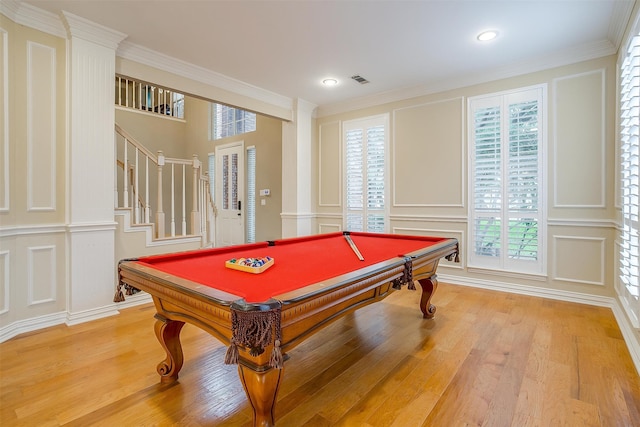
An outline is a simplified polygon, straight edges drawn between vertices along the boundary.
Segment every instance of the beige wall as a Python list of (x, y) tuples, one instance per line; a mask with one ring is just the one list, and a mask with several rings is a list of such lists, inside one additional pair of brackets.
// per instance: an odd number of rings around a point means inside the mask
[[(340, 228), (342, 223), (341, 181), (335, 177), (340, 169), (340, 125), (342, 121), (388, 113), (390, 121), (390, 219), (392, 232), (438, 235), (458, 238), (463, 254), (460, 265), (443, 260), (439, 273), (465, 282), (519, 286), (577, 292), (600, 296), (614, 296), (614, 245), (616, 233), (615, 184), (615, 57), (611, 56), (577, 64), (488, 83), (414, 98), (347, 113), (323, 117), (317, 120), (318, 136), (314, 150), (319, 171), (314, 184), (316, 190), (317, 228), (319, 232)], [(466, 110), (468, 97), (541, 84), (547, 85), (547, 146), (544, 156), (547, 178), (544, 183), (547, 193), (548, 231), (546, 237), (546, 274), (541, 276), (502, 274), (470, 269), (466, 266), (468, 203), (468, 160)]]
[(208, 155), (215, 152), (215, 147), (237, 141), (243, 141), (245, 147), (255, 146), (256, 150), (256, 191), (267, 188), (271, 190), (271, 196), (264, 197), (266, 205), (261, 205), (259, 194), (256, 194), (256, 241), (272, 240), (281, 238), (282, 228), (280, 215), (282, 208), (281, 176), (282, 160), (282, 124), (281, 120), (261, 115), (257, 116), (256, 131), (233, 137), (224, 138), (215, 142), (209, 140), (209, 101), (188, 97), (185, 106), (185, 114), (188, 118), (187, 135), (187, 142), (190, 152), (197, 154), (200, 160), (204, 163), (206, 168)]
[(66, 40), (15, 23), (0, 14), (0, 98), (1, 102), (0, 157), (0, 328), (20, 319), (42, 316), (55, 317), (66, 308), (67, 263), (66, 258), (66, 196), (65, 189), (67, 176), (66, 151)]
[[(132, 111), (125, 109), (116, 109), (116, 122), (146, 147), (155, 153), (161, 149), (167, 157), (190, 159), (195, 153), (202, 164), (204, 172), (208, 167), (208, 155), (214, 153), (216, 145), (222, 145), (241, 140), (245, 147), (254, 146), (256, 150), (256, 189), (270, 188), (271, 196), (264, 197), (266, 205), (262, 205), (258, 196), (256, 206), (256, 241), (263, 241), (281, 238), (281, 217), (282, 195), (281, 190), (282, 126), (280, 119), (257, 115), (257, 131), (234, 137), (225, 138), (214, 142), (209, 140), (209, 101), (187, 96), (185, 100), (185, 120), (179, 120), (167, 118), (149, 113)], [(169, 199), (168, 169), (164, 171), (165, 205)], [(150, 190), (153, 197), (155, 188)]]

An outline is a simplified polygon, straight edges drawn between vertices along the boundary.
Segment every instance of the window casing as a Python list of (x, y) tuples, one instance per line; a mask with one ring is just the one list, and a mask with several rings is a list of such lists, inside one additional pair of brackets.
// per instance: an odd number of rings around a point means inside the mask
[(545, 110), (546, 86), (537, 86), (503, 93), (469, 98), (469, 151), (471, 159), (470, 178), (469, 266), (528, 274), (545, 274), (544, 240), (546, 232), (543, 155), (545, 151)]
[(620, 181), (620, 200), (622, 220), (619, 244), (618, 263), (619, 270), (617, 287), (620, 300), (635, 328), (640, 327), (640, 285), (639, 281), (640, 265), (640, 257), (639, 250), (640, 244), (639, 203), (640, 183), (639, 176), (640, 140), (639, 136), (640, 116), (640, 33), (637, 24), (635, 34), (629, 41), (619, 71), (619, 87), (620, 91), (619, 102), (620, 113), (619, 118)]
[(210, 103), (210, 140), (216, 140), (245, 133), (256, 131), (256, 114), (251, 112), (220, 104), (214, 103)]
[(386, 157), (388, 142), (387, 134), (388, 120), (387, 115), (345, 122), (343, 129), (345, 183), (344, 220), (343, 229), (350, 231), (388, 232), (388, 227), (387, 188), (388, 190)]

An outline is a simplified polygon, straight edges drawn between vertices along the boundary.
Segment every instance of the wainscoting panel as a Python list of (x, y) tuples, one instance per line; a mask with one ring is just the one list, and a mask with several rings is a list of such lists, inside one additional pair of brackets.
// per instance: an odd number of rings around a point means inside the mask
[(392, 140), (393, 206), (428, 207), (463, 207), (465, 158), (463, 131), (464, 127), (464, 101), (462, 97), (393, 110), (393, 124), (394, 134)]
[(4, 251), (0, 251), (0, 315), (9, 312), (10, 288), (10, 252), (6, 250)]
[(341, 226), (337, 224), (318, 223), (318, 230), (320, 234), (327, 233), (336, 232), (341, 231)]
[(605, 286), (605, 270), (606, 260), (605, 256), (606, 238), (566, 236), (557, 235), (553, 237), (553, 250), (554, 256), (553, 280), (566, 281), (587, 284)]
[(31, 247), (27, 248), (27, 273), (28, 305), (31, 306), (56, 301), (56, 289), (57, 285), (56, 280), (57, 276), (56, 269), (56, 246), (39, 246), (37, 247)]
[(427, 236), (435, 236), (449, 238), (457, 238), (460, 252), (459, 257), (461, 261), (457, 263), (454, 261), (448, 261), (444, 258), (440, 260), (439, 265), (444, 266), (461, 269), (464, 268), (463, 248), (465, 247), (465, 232), (458, 230), (450, 230), (429, 228), (392, 227), (392, 234)]
[(27, 49), (27, 196), (27, 210), (32, 211), (54, 211), (56, 207), (56, 81), (56, 49), (33, 42), (27, 42)]
[(333, 207), (337, 207), (341, 206), (342, 191), (341, 177), (342, 163), (342, 152), (340, 140), (340, 123), (336, 121), (320, 125), (319, 128), (319, 137), (318, 156), (319, 162), (318, 187), (319, 206)]
[(605, 70), (598, 70), (590, 72), (566, 77), (554, 80), (554, 102), (555, 108), (554, 127), (554, 207), (600, 208), (605, 206), (605, 149), (606, 145), (605, 132), (606, 127), (605, 118)]

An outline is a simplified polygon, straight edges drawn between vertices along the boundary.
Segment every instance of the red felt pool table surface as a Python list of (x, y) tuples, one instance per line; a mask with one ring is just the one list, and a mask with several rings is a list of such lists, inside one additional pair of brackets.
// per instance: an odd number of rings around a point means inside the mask
[[(261, 302), (271, 298), (309, 285), (314, 284), (398, 257), (402, 257), (445, 240), (445, 238), (422, 236), (406, 236), (395, 234), (362, 234), (355, 232), (349, 233), (365, 260), (360, 261), (341, 232), (320, 235), (275, 241), (271, 245), (267, 242), (222, 248), (207, 249), (164, 255), (151, 256), (137, 259), (138, 263), (149, 266), (159, 271), (242, 297), (248, 302)], [(261, 273), (256, 274), (227, 268), (224, 262), (234, 258), (264, 257), (269, 256), (275, 260), (274, 265)]]

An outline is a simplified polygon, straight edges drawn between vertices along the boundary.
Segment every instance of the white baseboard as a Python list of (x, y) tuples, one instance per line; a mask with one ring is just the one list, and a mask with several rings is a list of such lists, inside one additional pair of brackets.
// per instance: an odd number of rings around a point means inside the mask
[(16, 321), (4, 327), (0, 328), (0, 343), (4, 342), (21, 334), (57, 325), (64, 323), (67, 316), (67, 312), (59, 312), (33, 318)]
[(638, 330), (632, 327), (623, 310), (619, 302), (616, 298), (592, 295), (554, 289), (548, 289), (544, 288), (478, 279), (474, 279), (444, 274), (438, 274), (438, 280), (444, 282), (456, 285), (466, 286), (498, 291), (571, 302), (610, 308), (612, 311), (620, 329), (634, 364), (638, 373), (640, 374), (640, 340), (638, 336)]
[(0, 328), (0, 344), (21, 334), (38, 330), (49, 327), (58, 325), (63, 323), (70, 326), (102, 318), (119, 314), (119, 310), (151, 302), (152, 299), (150, 295), (142, 292), (137, 294), (126, 297), (126, 301), (115, 303), (99, 308), (74, 313), (62, 312), (16, 321), (4, 327)]

